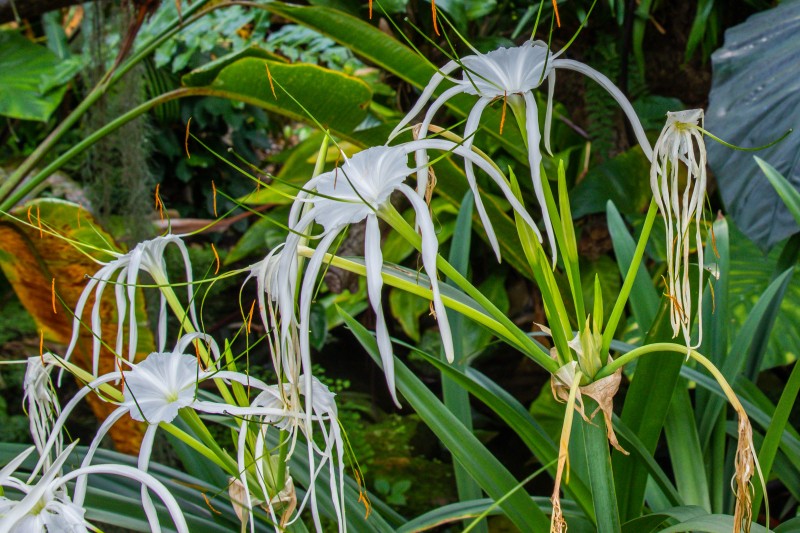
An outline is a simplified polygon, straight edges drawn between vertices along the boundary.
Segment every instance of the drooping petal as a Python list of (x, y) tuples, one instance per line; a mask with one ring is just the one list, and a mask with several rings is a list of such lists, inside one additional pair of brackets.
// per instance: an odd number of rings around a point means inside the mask
[(649, 160), (653, 160), (653, 152), (640, 121), (631, 104), (625, 96), (608, 77), (594, 69), (578, 61), (567, 59), (557, 59), (553, 61), (554, 68), (562, 68), (579, 72), (587, 76), (595, 81), (603, 87), (618, 103), (627, 117), (638, 141), (645, 155)]
[(438, 242), (432, 222), (428, 213), (427, 206), (411, 188), (403, 184), (398, 188), (408, 199), (416, 213), (416, 221), (420, 228), (422, 240), (422, 254), (423, 265), (430, 279), (433, 302), (443, 347), (447, 360), (452, 363), (454, 359), (454, 350), (451, 332), (445, 306), (441, 299), (437, 275), (438, 270), (436, 264), (438, 252)]
[[(433, 118), (440, 108), (451, 98), (461, 92), (461, 86), (456, 86), (448, 89), (432, 103), (425, 115), (419, 129), (417, 140), (421, 140), (427, 137), (428, 130)], [(428, 165), (429, 159), (425, 150), (418, 150), (415, 154), (415, 161), (418, 168), (417, 173), (417, 191), (421, 198), (425, 196), (428, 185)]]
[(545, 197), (540, 167), (542, 159), (540, 148), (540, 136), (538, 122), (538, 111), (534, 95), (528, 92), (523, 95), (526, 108), (526, 130), (528, 145), (528, 159), (533, 187), (541, 212), (551, 250), (552, 264), (555, 268), (557, 252), (554, 232)]
[(450, 61), (442, 67), (433, 75), (416, 103), (390, 134), (387, 142), (391, 142), (400, 132), (404, 128), (416, 117), (430, 99), (445, 77), (461, 66), (455, 61)]
[(372, 308), (376, 315), (376, 334), (379, 351), (381, 357), (389, 391), (395, 405), (400, 409), (400, 404), (396, 395), (394, 376), (394, 359), (392, 347), (384, 317), (381, 300), (381, 294), (383, 282), (381, 272), (383, 261), (381, 246), (381, 236), (378, 221), (375, 216), (369, 216), (366, 221), (365, 252), (366, 275), (368, 295)]
[[(465, 158), (464, 163), (465, 176), (472, 192), (476, 208), (478, 212), (488, 239), (499, 263), (501, 259), (499, 244), (481, 197), (478, 190), (473, 164), (471, 160)], [(475, 135), (477, 131), (482, 112), (491, 101), (486, 98), (481, 98), (472, 109), (465, 125), (463, 146), (465, 150), (472, 150)]]

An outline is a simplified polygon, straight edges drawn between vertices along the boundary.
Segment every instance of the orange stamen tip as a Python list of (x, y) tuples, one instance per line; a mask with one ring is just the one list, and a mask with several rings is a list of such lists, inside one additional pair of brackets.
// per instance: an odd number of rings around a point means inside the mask
[(275, 90), (273, 81), (269, 67), (268, 63), (265, 62), (265, 65), (269, 83), (270, 84), (270, 88), (274, 98), (277, 99), (277, 96)]
[(211, 504), (210, 500), (208, 498), (205, 493), (201, 493), (206, 504), (209, 508), (210, 510), (219, 515), (223, 514), (222, 513), (214, 508)]
[(503, 103), (501, 116), (501, 120), (499, 130), (500, 135), (502, 135), (503, 131), (504, 124), (506, 116), (507, 98), (507, 93), (508, 92), (504, 91)]
[(216, 217), (218, 217), (217, 210), (217, 192), (214, 181), (212, 180), (213, 205), (213, 210), (215, 218)]
[(560, 17), (557, 4), (557, 0), (552, 0), (553, 7), (556, 20), (557, 27), (560, 28), (561, 24), (560, 23)]
[(372, 17), (373, 9), (373, 4), (372, 0), (369, 0), (368, 4), (369, 6), (369, 18), (371, 21)]
[(27, 211), (27, 217), (30, 224), (30, 225), (34, 225), (32, 221), (31, 211), (32, 211), (33, 206), (29, 206), (28, 210)]
[(185, 138), (185, 150), (187, 157), (187, 159), (190, 159), (190, 154), (188, 146), (189, 146), (188, 143), (190, 135), (190, 126), (192, 118), (190, 116), (189, 118), (186, 125)]
[(214, 255), (216, 264), (215, 266), (215, 270), (214, 274), (217, 275), (219, 271), (220, 267), (220, 258), (216, 249), (213, 243), (211, 243), (211, 248)]
[(255, 305), (256, 301), (254, 300), (251, 305), (251, 306), (248, 317), (247, 329), (247, 333), (250, 334)]
[(55, 278), (52, 278), (51, 285), (51, 297), (52, 309), (54, 314), (57, 314), (56, 303), (55, 282)]
[(164, 207), (163, 201), (161, 200), (159, 192), (160, 190), (160, 184), (157, 184), (155, 191), (155, 208), (159, 210), (159, 215), (161, 220), (165, 219), (163, 211)]
[(79, 208), (77, 211), (77, 227), (80, 228), (81, 228), (81, 212), (83, 209), (82, 203), (79, 203)]
[(40, 213), (40, 209), (38, 205), (36, 207), (36, 213), (39, 231), (40, 234), (40, 238), (43, 238), (43, 231), (41, 218)]
[(44, 364), (43, 354), (44, 338), (44, 329), (40, 330), (40, 340), (39, 347), (40, 357), (42, 361), (43, 366)]
[(437, 36), (441, 36), (438, 28), (437, 19), (437, 9), (435, 4), (435, 0), (431, 0), (432, 16), (433, 27), (434, 31)]

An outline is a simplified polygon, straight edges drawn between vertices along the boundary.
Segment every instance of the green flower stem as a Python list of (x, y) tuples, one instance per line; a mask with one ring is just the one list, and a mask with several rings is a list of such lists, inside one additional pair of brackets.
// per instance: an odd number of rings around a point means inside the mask
[[(515, 340), (519, 347), (530, 357), (546, 370), (551, 373), (555, 373), (558, 369), (558, 363), (542, 351), (533, 340), (529, 337), (519, 328), (485, 296), (442, 257), (437, 255), (437, 266), (441, 272), (469, 296), (485, 309), (489, 315), (505, 328), (505, 333)], [(421, 251), (421, 237), (414, 229), (390, 203), (378, 212), (382, 219), (388, 223), (419, 251)]]
[[(0, 199), (3, 211), (7, 211), (17, 202), (10, 202), (6, 200), (10, 194), (25, 178), (31, 171), (54, 147), (63, 136), (105, 93), (110, 86), (117, 81), (139, 62), (151, 53), (167, 39), (202, 17), (209, 12), (226, 4), (221, 4), (211, 7), (205, 11), (197, 12), (210, 0), (199, 0), (195, 4), (189, 7), (184, 15), (188, 17), (183, 21), (176, 19), (168, 26), (166, 31), (149, 42), (136, 54), (123, 63), (114, 71), (109, 71), (89, 93), (86, 97), (48, 136), (5, 181), (0, 188)], [(40, 177), (44, 173), (40, 172), (37, 177), (30, 180), (25, 187), (27, 191), (33, 188), (50, 174)], [(17, 201), (24, 195), (14, 194)]]
[[(178, 319), (181, 326), (187, 333), (197, 333), (191, 321), (187, 312), (180, 301), (169, 282), (164, 276), (156, 273), (153, 278), (161, 292), (164, 296), (168, 305)], [(238, 405), (234, 397), (226, 385), (220, 380), (214, 380), (214, 381), (224, 401), (230, 405)], [(215, 364), (208, 351), (202, 343), (197, 343), (198, 354), (203, 363), (206, 368), (213, 368)]]
[[(442, 294), (442, 299), (446, 306), (460, 313), (474, 321), (497, 333), (497, 335), (503, 337), (513, 343), (520, 351), (525, 351), (526, 347), (517, 342), (512, 333), (496, 320), (484, 313), (460, 301), (451, 298)], [(382, 275), (383, 281), (388, 285), (430, 300), (432, 296), (432, 290), (402, 277), (393, 275), (384, 271)], [(330, 254), (326, 254), (324, 260), (327, 264), (366, 277), (366, 268), (364, 264)], [(297, 253), (303, 257), (309, 258), (315, 253), (313, 248), (300, 246)]]
[(646, 245), (658, 212), (658, 208), (654, 199), (652, 199), (647, 213), (640, 237), (635, 250), (622, 287), (613, 309), (607, 323), (606, 328), (603, 334), (603, 340), (600, 354), (607, 354), (624, 309), (629, 297), (643, 257)]
[(189, 427), (218, 459), (219, 460), (214, 462), (231, 475), (238, 478), (239, 471), (237, 462), (224, 451), (218, 444), (196, 412), (190, 409), (182, 409), (179, 414), (181, 418)]
[(208, 459), (224, 470), (228, 470), (225, 461), (206, 446), (190, 435), (172, 424), (162, 423), (161, 422), (160, 427), (190, 447), (204, 457)]

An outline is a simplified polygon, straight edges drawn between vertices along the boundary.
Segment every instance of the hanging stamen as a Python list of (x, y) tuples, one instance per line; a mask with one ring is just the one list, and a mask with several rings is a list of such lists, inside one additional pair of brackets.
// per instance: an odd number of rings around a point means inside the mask
[(555, 16), (556, 20), (557, 27), (560, 28), (561, 26), (560, 22), (560, 18), (557, 4), (557, 0), (552, 0), (552, 3)]
[(206, 504), (211, 511), (218, 515), (222, 515), (222, 512), (216, 509), (212, 506), (210, 501), (206, 495), (205, 492), (201, 492), (203, 498)]
[(162, 221), (164, 218), (164, 206), (163, 202), (160, 197), (159, 190), (160, 192), (160, 183), (156, 185), (155, 194), (155, 208), (158, 209), (160, 218)]
[(29, 222), (29, 223), (32, 227), (34, 224), (32, 220), (32, 216), (31, 214), (33, 206), (29, 206), (28, 210), (27, 211), (27, 218)]
[(211, 243), (211, 248), (215, 258), (215, 270), (214, 274), (217, 275), (220, 269), (220, 258), (218, 253), (213, 243)]
[(36, 212), (38, 227), (40, 235), (40, 239), (43, 238), (43, 230), (41, 218), (39, 205), (37, 204), (36, 208)]
[(371, 0), (369, 0), (368, 4), (369, 8), (369, 17), (370, 21), (372, 19), (373, 7), (373, 1)]
[(189, 118), (186, 125), (185, 136), (185, 150), (188, 160), (191, 157), (188, 146), (188, 143), (190, 135), (190, 126), (192, 118), (193, 117), (189, 117)]
[(277, 96), (275, 90), (272, 77), (271, 74), (268, 63), (265, 62), (265, 65), (269, 83), (274, 98), (277, 100)]
[(501, 116), (501, 120), (499, 130), (499, 134), (502, 135), (506, 116), (507, 98), (507, 93), (505, 90), (504, 92), (502, 110)]
[(42, 329), (41, 328), (40, 333), (39, 352), (43, 367), (45, 363), (43, 356), (44, 335), (44, 330)]
[(55, 283), (55, 279), (53, 276), (51, 283), (51, 297), (52, 309), (54, 314), (57, 314), (56, 303)]
[(433, 27), (434, 31), (437, 36), (440, 36), (440, 34), (437, 23), (437, 11), (435, 3), (435, 0), (431, 0), (432, 15)]
[(81, 212), (83, 209), (82, 203), (79, 203), (79, 208), (77, 211), (77, 216), (76, 214), (77, 222), (77, 228), (80, 229), (81, 227)]
[(252, 320), (253, 318), (256, 301), (254, 300), (251, 305), (251, 307), (248, 315), (247, 326), (247, 333), (250, 334), (251, 330)]
[(212, 179), (211, 185), (212, 183), (212, 194), (213, 208), (213, 212), (216, 219), (218, 217), (217, 210), (217, 192), (214, 181)]

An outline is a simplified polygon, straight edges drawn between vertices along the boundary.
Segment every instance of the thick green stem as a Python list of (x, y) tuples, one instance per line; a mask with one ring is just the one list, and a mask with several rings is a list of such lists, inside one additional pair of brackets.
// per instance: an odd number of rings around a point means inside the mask
[(651, 200), (642, 231), (620, 292), (606, 326), (603, 336), (603, 342), (600, 354), (605, 354), (609, 352), (610, 345), (626, 305), (642, 260), (647, 242), (658, 212), (658, 208), (655, 200)]
[[(500, 310), (494, 304), (466, 279), (442, 257), (437, 255), (437, 266), (441, 272), (469, 296), (485, 309), (489, 315), (500, 323), (525, 352), (531, 358), (551, 374), (558, 371), (558, 363), (543, 352), (539, 346), (519, 328)], [(379, 213), (384, 220), (388, 223), (419, 251), (421, 251), (421, 237), (392, 205), (388, 204)]]

